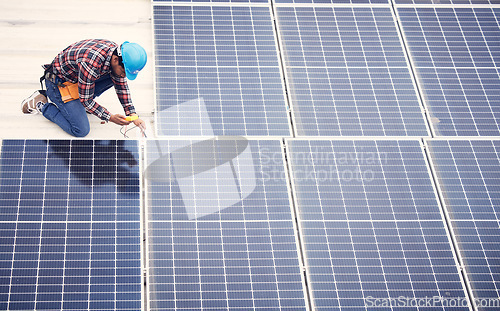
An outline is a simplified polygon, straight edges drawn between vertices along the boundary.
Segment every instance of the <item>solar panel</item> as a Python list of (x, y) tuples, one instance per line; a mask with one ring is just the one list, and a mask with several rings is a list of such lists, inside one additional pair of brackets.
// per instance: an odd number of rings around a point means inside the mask
[[(230, 6), (197, 6), (153, 5), (156, 62), (157, 123), (159, 135), (182, 135), (184, 129), (189, 127), (184, 124), (184, 119), (172, 113), (172, 109), (193, 100), (202, 99), (203, 107), (190, 111), (191, 115), (198, 114), (200, 109), (207, 112), (209, 120), (200, 122), (208, 122), (215, 135), (231, 135), (266, 136), (270, 135), (287, 136), (291, 134), (277, 52), (274, 30), (269, 7), (259, 6), (254, 7)], [(179, 119), (174, 123), (179, 125), (172, 129), (172, 119)]]
[(386, 7), (369, 8), (351, 7), (280, 7), (277, 10), (280, 34), (283, 42), (286, 66), (289, 81), (294, 120), (298, 135), (365, 136), (428, 136), (421, 109), (390, 8)]
[(492, 5), (496, 4), (500, 4), (500, 1), (496, 0), (395, 0), (396, 5), (397, 4), (426, 4), (441, 5), (439, 4), (448, 5), (452, 4), (455, 5), (465, 5), (463, 4), (480, 5), (490, 4)]
[(280, 141), (250, 141), (241, 139), (237, 140), (174, 141), (170, 140), (146, 141), (146, 169), (148, 206), (149, 301), (151, 310), (186, 309), (243, 310), (306, 310), (302, 278), (282, 154)]
[(0, 245), (0, 310), (141, 310), (141, 301), (140, 210), (138, 167), (138, 147), (135, 142), (123, 141), (4, 140), (2, 144), (0, 187), (1, 198)]
[(388, 0), (276, 0), (274, 3), (280, 4), (283, 3), (305, 4), (321, 4), (319, 5), (326, 4), (388, 4)]
[(458, 248), (464, 264), (467, 275), (472, 287), (474, 299), (482, 310), (497, 310), (500, 305), (498, 299), (500, 293), (499, 272), (500, 248), (497, 241), (500, 236), (499, 216), (500, 190), (500, 141), (494, 140), (433, 140), (428, 142), (432, 163), (436, 173), (444, 203), (452, 223), (452, 227), (458, 243)]
[(500, 58), (497, 47), (499, 43), (500, 29), (498, 25), (500, 13), (499, 8), (397, 8), (410, 51), (432, 119), (432, 124), (437, 135), (448, 136), (499, 136), (500, 128), (498, 120), (500, 100), (496, 93), (500, 77), (497, 68)]
[[(468, 310), (468, 303), (446, 231), (420, 142), (416, 140), (402, 141), (364, 141), (294, 140), (287, 142), (294, 192), (299, 216), (308, 276), (308, 282), (312, 292), (312, 300), (315, 310), (341, 310), (373, 308), (408, 310), (428, 306), (433, 310)], [(452, 299), (462, 304), (449, 306)], [(429, 305), (420, 305), (427, 298)]]

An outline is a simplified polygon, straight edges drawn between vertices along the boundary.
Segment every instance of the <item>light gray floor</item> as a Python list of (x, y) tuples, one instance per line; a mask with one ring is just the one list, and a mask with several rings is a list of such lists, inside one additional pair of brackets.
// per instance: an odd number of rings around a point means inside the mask
[[(21, 101), (40, 88), (39, 79), (42, 73), (41, 65), (52, 61), (56, 54), (73, 42), (89, 38), (104, 38), (120, 43), (124, 41), (136, 42), (142, 45), (148, 52), (148, 63), (136, 80), (129, 82), (133, 101), (138, 113), (147, 123), (148, 138), (155, 137), (153, 118), (154, 101), (151, 14), (151, 2), (147, 0), (26, 0), (2, 1), (0, 6), (0, 103), (2, 112), (0, 126), (0, 139), (17, 138), (67, 139), (72, 137), (64, 132), (57, 126), (40, 115), (24, 115), (20, 109)], [(90, 114), (91, 132), (85, 139), (123, 139), (119, 126), (112, 123), (102, 124), (97, 117)], [(96, 101), (113, 113), (124, 113), (113, 89), (110, 89)], [(140, 138), (140, 132), (133, 130), (129, 132), (130, 138)]]

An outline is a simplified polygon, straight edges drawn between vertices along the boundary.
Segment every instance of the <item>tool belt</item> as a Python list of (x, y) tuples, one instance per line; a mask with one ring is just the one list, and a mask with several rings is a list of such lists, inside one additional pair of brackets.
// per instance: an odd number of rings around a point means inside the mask
[(59, 84), (58, 86), (61, 96), (62, 101), (65, 103), (77, 99), (79, 99), (78, 84), (69, 82), (64, 82), (63, 84)]
[(44, 79), (49, 81), (57, 85), (63, 102), (66, 103), (72, 100), (79, 99), (78, 84), (76, 83), (67, 82), (61, 83), (59, 78), (58, 80), (56, 75), (50, 71), (51, 67), (49, 66), (40, 80), (41, 84)]

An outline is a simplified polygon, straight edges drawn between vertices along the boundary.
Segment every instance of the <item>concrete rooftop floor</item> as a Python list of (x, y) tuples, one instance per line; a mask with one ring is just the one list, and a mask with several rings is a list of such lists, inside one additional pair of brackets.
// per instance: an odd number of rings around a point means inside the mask
[[(2, 108), (2, 121), (0, 125), (0, 139), (69, 139), (74, 138), (40, 115), (24, 115), (20, 108), (21, 101), (40, 88), (39, 78), (43, 73), (41, 65), (52, 61), (58, 53), (72, 43), (83, 39), (94, 38), (108, 39), (120, 43), (124, 41), (136, 42), (142, 45), (148, 53), (148, 62), (135, 81), (128, 81), (133, 102), (140, 117), (146, 121), (148, 138), (155, 138), (153, 118), (154, 103), (153, 74), (154, 70), (151, 17), (151, 0), (43, 0), (0, 1), (0, 104)], [(91, 132), (85, 139), (120, 139), (125, 137), (119, 132), (121, 127), (113, 123), (101, 124), (101, 120), (90, 114)], [(97, 99), (98, 103), (107, 108), (112, 113), (124, 113), (113, 88)], [(129, 131), (128, 137), (133, 138), (141, 137), (138, 129)]]

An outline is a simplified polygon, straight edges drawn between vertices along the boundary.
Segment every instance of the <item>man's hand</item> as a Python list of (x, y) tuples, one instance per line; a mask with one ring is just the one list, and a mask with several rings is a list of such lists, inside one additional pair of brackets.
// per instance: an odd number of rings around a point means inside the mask
[[(135, 126), (136, 126), (144, 130), (146, 129), (146, 122), (139, 118), (133, 121), (127, 121), (125, 116), (124, 116), (120, 114), (114, 114), (113, 116), (112, 114), (109, 121), (119, 125), (128, 125), (133, 122)], [(136, 114), (131, 114), (131, 116), (134, 115)]]
[(119, 125), (127, 125), (131, 123), (131, 122), (126, 120), (124, 115), (118, 114), (114, 114), (110, 117), (109, 121)]
[(146, 124), (144, 120), (143, 122), (143, 120), (139, 118), (133, 121), (132, 122), (138, 127), (144, 131), (146, 128)]

